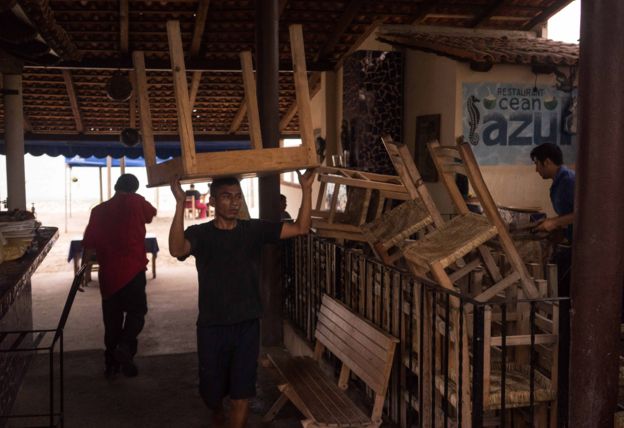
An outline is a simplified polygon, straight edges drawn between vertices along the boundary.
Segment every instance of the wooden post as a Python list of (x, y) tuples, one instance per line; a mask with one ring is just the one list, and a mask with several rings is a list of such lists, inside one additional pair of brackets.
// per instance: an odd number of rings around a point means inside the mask
[[(259, 121), (261, 124), (261, 141), (257, 145), (252, 138), (253, 148), (279, 148), (279, 55), (278, 36), (279, 12), (277, 0), (264, 0), (256, 2), (256, 65), (257, 91), (253, 94), (247, 90), (246, 95), (248, 119), (252, 117), (250, 96), (257, 96), (259, 109)], [(280, 247), (276, 245), (266, 245), (263, 250), (262, 258), (261, 287), (263, 297), (264, 315), (262, 326), (262, 345), (267, 346), (276, 346), (283, 342), (283, 330), (281, 314), (282, 300)], [(259, 178), (260, 218), (279, 222), (280, 217), (279, 182), (279, 174)], [(250, 120), (250, 134), (253, 128)], [(248, 80), (253, 83), (253, 75)]]
[(179, 21), (167, 21), (167, 30), (169, 51), (173, 75), (174, 89), (178, 122), (178, 130), (180, 138), (181, 148), (181, 158), (184, 171), (194, 170), (196, 166), (196, 159), (195, 144), (192, 121), (192, 111), (190, 105), (189, 95), (183, 48)]
[(21, 72), (14, 74), (3, 74), (3, 88), (8, 91), (16, 91), (16, 93), (8, 93), (4, 95), (4, 123), (6, 147), (7, 200), (7, 206), (9, 210), (18, 209), (26, 210), (25, 176), (24, 155), (25, 151), (24, 144), (23, 113), (22, 80)]
[(621, 256), (624, 252), (624, 229), (622, 219), (624, 200), (619, 196), (624, 185), (624, 173), (622, 166), (624, 159), (624, 123), (621, 119), (624, 115), (624, 93), (620, 76), (624, 73), (624, 57), (614, 54), (624, 48), (624, 34), (621, 30), (621, 19), (624, 14), (624, 2), (614, 0), (581, 2), (581, 28), (579, 84), (579, 125), (576, 187), (571, 292), (572, 300), (570, 366), (570, 392), (569, 421), (573, 427), (612, 427), (618, 396), (618, 360), (620, 353), (620, 319), (622, 308), (622, 288), (624, 280), (624, 269)]

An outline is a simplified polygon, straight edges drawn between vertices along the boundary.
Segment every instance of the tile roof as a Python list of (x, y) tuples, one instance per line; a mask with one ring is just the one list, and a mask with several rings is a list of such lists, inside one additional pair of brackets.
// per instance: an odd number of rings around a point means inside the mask
[(380, 28), (377, 39), (395, 46), (400, 46), (445, 56), (460, 61), (482, 64), (512, 64), (573, 66), (578, 64), (579, 58), (579, 48), (578, 44), (565, 43), (537, 37), (534, 33), (526, 32), (506, 32), (483, 30), (471, 30), (445, 29), (426, 27), (389, 26)]

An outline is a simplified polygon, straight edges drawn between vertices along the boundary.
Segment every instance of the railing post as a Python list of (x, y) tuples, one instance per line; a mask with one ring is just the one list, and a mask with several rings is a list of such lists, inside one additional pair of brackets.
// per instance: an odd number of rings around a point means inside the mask
[(473, 365), (472, 388), (472, 425), (479, 428), (483, 423), (483, 383), (484, 333), (484, 305), (475, 305), (474, 312), (473, 350)]

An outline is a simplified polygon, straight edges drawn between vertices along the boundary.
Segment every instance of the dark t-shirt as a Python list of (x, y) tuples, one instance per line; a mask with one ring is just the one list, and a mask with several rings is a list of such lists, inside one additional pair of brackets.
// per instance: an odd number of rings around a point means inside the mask
[(185, 232), (185, 237), (191, 244), (191, 255), (195, 256), (198, 274), (199, 292), (199, 326), (228, 325), (260, 317), (262, 312), (259, 288), (259, 269), (261, 249), (264, 244), (278, 242), (282, 224), (261, 220), (238, 220), (236, 228), (229, 230), (216, 229), (213, 221), (188, 227)]

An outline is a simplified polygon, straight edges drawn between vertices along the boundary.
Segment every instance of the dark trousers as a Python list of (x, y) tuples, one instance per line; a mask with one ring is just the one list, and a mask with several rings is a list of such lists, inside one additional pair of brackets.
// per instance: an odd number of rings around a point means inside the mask
[[(559, 427), (567, 427), (568, 413), (569, 375), (570, 321), (570, 308), (569, 301), (565, 300), (560, 302), (559, 315), (559, 343), (558, 366), (559, 373), (558, 378), (558, 394), (560, 398), (558, 401), (558, 415)], [(559, 297), (570, 297), (570, 286), (571, 272), (572, 250), (570, 246), (558, 245), (550, 261), (557, 265), (558, 275), (558, 291)]]
[(143, 328), (147, 305), (145, 288), (146, 284), (145, 270), (135, 276), (126, 286), (107, 299), (102, 299), (102, 306), (105, 335), (104, 339), (106, 348), (105, 355), (106, 365), (112, 364), (116, 362), (113, 356), (113, 351), (119, 346), (134, 356), (136, 354), (138, 342), (137, 337)]

